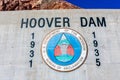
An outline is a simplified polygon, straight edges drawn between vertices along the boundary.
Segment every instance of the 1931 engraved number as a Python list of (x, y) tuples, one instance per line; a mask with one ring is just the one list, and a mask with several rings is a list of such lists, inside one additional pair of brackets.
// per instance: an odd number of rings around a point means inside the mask
[(32, 41), (30, 42), (30, 46), (31, 50), (29, 52), (30, 61), (29, 61), (31, 69), (33, 65), (33, 59), (35, 51), (34, 52), (35, 44), (34, 37), (34, 33), (32, 33), (31, 36)]

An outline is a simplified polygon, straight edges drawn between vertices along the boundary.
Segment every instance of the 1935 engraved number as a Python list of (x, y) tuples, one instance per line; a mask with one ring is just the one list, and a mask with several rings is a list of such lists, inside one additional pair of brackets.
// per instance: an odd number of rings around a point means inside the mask
[(96, 38), (96, 33), (95, 32), (91, 33), (93, 34), (94, 41), (93, 39), (94, 52), (96, 57), (96, 66), (100, 66), (101, 65), (100, 58), (99, 59), (100, 53), (98, 49), (97, 50), (98, 46), (98, 42)]
[(31, 69), (33, 65), (33, 62), (34, 52), (35, 44), (34, 37), (34, 33), (32, 33), (31, 36), (32, 41), (30, 42), (30, 46), (31, 50), (29, 52), (30, 61), (29, 61)]

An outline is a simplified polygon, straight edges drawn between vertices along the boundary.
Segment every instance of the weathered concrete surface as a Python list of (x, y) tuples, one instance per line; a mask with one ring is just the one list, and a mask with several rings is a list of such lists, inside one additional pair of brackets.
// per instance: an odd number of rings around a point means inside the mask
[[(55, 10), (48, 11), (44, 10), (42, 11), (32, 11), (4, 12), (0, 12), (0, 80), (57, 80), (108, 80), (119, 80), (120, 78), (120, 26), (120, 11), (118, 10), (61, 10), (63, 11)], [(43, 38), (52, 30), (57, 29), (59, 29), (54, 27), (54, 24), (50, 29), (47, 25), (43, 28), (35, 27), (37, 28), (20, 28), (21, 24), (21, 19), (24, 18), (41, 18), (62, 17), (68, 17), (70, 18), (70, 22), (71, 24), (69, 28), (73, 29), (79, 32), (85, 39), (88, 46), (88, 56), (85, 62), (82, 66), (75, 70), (70, 72), (59, 72), (52, 69), (43, 61), (40, 50)], [(80, 17), (105, 17), (106, 21), (107, 27), (81, 27), (80, 24)], [(33, 68), (29, 68), (29, 59), (30, 61), (29, 53), (30, 49), (31, 33), (34, 32), (35, 34), (35, 39), (36, 45), (34, 49), (35, 51), (35, 55), (33, 58)], [(95, 30), (99, 46), (97, 49), (99, 49), (100, 53), (99, 57), (101, 62), (101, 66), (97, 67), (96, 64), (96, 57), (94, 54), (94, 50), (93, 41), (94, 39), (92, 33)]]

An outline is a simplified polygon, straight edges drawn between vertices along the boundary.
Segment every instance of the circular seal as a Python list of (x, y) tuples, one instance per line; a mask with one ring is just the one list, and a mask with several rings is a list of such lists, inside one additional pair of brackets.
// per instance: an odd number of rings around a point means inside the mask
[(85, 41), (81, 35), (79, 33), (74, 30), (70, 29), (56, 29), (58, 30), (54, 30), (47, 35), (43, 41), (42, 45), (41, 49), (42, 47), (42, 56), (45, 62), (52, 68), (59, 71), (71, 71), (77, 68), (84, 63), (85, 60), (87, 55), (87, 46)]

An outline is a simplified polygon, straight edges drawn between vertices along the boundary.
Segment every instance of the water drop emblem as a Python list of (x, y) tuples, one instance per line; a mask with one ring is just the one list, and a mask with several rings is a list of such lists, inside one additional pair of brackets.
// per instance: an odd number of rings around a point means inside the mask
[(66, 34), (63, 34), (59, 41), (54, 50), (54, 54), (57, 60), (64, 62), (68, 62), (69, 61), (73, 58), (74, 54), (74, 50), (72, 46), (68, 40), (67, 39), (65, 35)]

